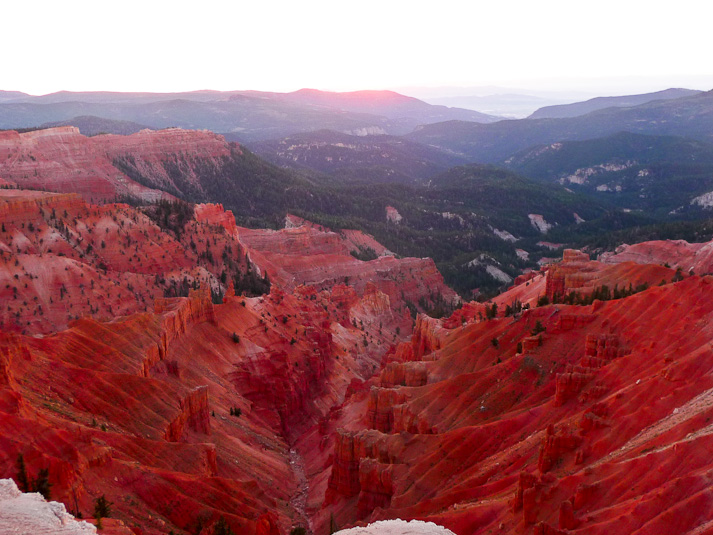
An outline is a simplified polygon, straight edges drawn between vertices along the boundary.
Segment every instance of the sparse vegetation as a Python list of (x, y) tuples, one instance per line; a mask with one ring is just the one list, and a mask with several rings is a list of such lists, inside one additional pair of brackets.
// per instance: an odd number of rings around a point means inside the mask
[(540, 320), (537, 320), (534, 327), (530, 332), (531, 336), (536, 336), (541, 333), (546, 331), (546, 328), (545, 328)]
[(104, 494), (103, 494), (95, 500), (93, 514), (94, 518), (98, 520), (102, 518), (108, 518), (111, 516), (113, 503), (106, 498)]

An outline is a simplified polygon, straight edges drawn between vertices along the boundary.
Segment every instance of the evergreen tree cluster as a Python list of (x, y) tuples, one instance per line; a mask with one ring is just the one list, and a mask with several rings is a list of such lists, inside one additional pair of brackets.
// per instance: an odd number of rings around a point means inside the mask
[(17, 470), (17, 476), (16, 476), (18, 487), (22, 492), (38, 492), (48, 501), (51, 496), (51, 487), (52, 485), (49, 481), (49, 468), (41, 468), (38, 473), (36, 478), (30, 479), (28, 475), (23, 454), (19, 454), (16, 462)]

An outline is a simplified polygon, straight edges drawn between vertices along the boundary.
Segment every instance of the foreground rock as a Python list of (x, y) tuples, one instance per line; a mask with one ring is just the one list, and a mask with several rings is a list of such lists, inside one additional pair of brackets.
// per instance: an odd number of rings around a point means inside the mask
[(353, 528), (336, 532), (337, 535), (453, 535), (453, 532), (431, 522), (425, 522), (414, 520), (408, 522), (400, 520), (389, 520), (387, 521), (379, 521), (364, 527)]
[(90, 535), (96, 533), (96, 528), (90, 523), (76, 520), (73, 516), (67, 513), (63, 504), (45, 501), (39, 493), (26, 494), (21, 492), (13, 480), (3, 478), (0, 482), (0, 533), (7, 535)]

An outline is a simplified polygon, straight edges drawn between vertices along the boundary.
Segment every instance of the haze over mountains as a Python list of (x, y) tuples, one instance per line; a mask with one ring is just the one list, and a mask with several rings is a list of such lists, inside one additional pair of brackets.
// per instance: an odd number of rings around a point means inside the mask
[(314, 90), (303, 90), (293, 93), (270, 93), (251, 91), (219, 92), (209, 91), (169, 94), (123, 93), (75, 93), (63, 92), (37, 97), (5, 98), (0, 105), (0, 128), (23, 128), (70, 120), (75, 117), (91, 115), (114, 120), (130, 121), (154, 128), (178, 127), (210, 130), (228, 135), (233, 140), (258, 140), (284, 136), (299, 132), (326, 128), (357, 134), (402, 134), (412, 131), (417, 125), (448, 120), (458, 120), (492, 122), (498, 118), (470, 110), (433, 106), (418, 100), (391, 92), (382, 91), (346, 93), (327, 93)]
[(493, 162), (505, 159), (517, 151), (536, 145), (563, 141), (588, 139), (602, 137), (622, 131), (636, 133), (660, 135), (675, 135), (709, 141), (713, 135), (713, 124), (710, 119), (713, 109), (713, 92), (705, 92), (696, 95), (668, 100), (656, 100), (633, 107), (614, 107), (602, 109), (576, 117), (557, 119), (504, 120), (488, 125), (481, 125), (459, 121), (426, 125), (406, 137), (411, 140), (438, 147), (466, 157), (474, 161)]
[(547, 106), (539, 109), (529, 117), (533, 119), (544, 118), (556, 118), (575, 117), (603, 109), (613, 107), (632, 107), (658, 100), (668, 100), (695, 95), (701, 92), (699, 91), (684, 89), (668, 89), (662, 91), (644, 94), (616, 97), (597, 97), (584, 102), (553, 106)]

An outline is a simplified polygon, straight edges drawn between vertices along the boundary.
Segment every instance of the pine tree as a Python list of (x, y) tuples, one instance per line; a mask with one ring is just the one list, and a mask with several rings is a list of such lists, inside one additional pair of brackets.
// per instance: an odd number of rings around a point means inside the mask
[(49, 468), (44, 468), (39, 471), (37, 478), (33, 481), (32, 486), (32, 492), (37, 492), (41, 494), (46, 500), (49, 500), (51, 496), (50, 490), (52, 485), (49, 481)]
[(95, 500), (94, 511), (94, 518), (98, 519), (110, 517), (111, 515), (111, 507), (113, 504), (113, 502), (108, 501), (104, 494)]
[(224, 517), (221, 516), (219, 520), (215, 523), (213, 531), (213, 535), (234, 535), (233, 531), (228, 524)]
[(17, 481), (19, 489), (23, 492), (28, 492), (29, 488), (29, 483), (23, 454), (19, 454), (17, 461)]
[(339, 529), (334, 519), (334, 518), (333, 514), (330, 514), (330, 521), (329, 534), (331, 535), (339, 531)]

